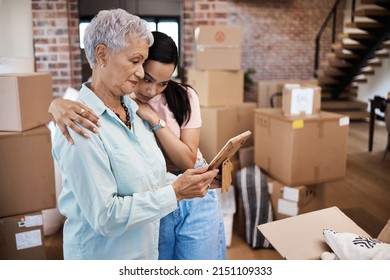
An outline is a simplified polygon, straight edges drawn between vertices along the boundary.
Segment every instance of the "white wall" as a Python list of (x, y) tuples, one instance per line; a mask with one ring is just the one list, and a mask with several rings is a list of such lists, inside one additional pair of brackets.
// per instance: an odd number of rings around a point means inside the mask
[(0, 36), (1, 40), (0, 49), (0, 57), (8, 56), (13, 57), (30, 57), (34, 55), (33, 48), (32, 18), (32, 11), (31, 0), (0, 0)]
[(359, 85), (358, 95), (358, 99), (367, 102), (369, 98), (373, 98), (375, 94), (383, 97), (387, 98), (388, 94), (390, 91), (390, 58), (382, 58), (382, 67), (374, 67), (375, 75), (371, 76), (367, 76), (368, 78), (368, 82), (364, 84)]
[(0, 0), (0, 73), (34, 72), (35, 68), (33, 41), (32, 14), (32, 9), (31, 0)]

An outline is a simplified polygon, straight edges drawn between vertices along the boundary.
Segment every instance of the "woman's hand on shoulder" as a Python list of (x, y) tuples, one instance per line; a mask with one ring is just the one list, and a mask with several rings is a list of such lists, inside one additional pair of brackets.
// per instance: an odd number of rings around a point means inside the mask
[(100, 126), (99, 117), (89, 108), (82, 103), (61, 98), (55, 98), (51, 103), (49, 107), (48, 111), (51, 116), (53, 120), (60, 129), (70, 144), (73, 144), (73, 140), (69, 134), (68, 127), (80, 135), (89, 139), (89, 135), (85, 131), (75, 124), (76, 123), (80, 124), (87, 129), (97, 134), (97, 126)]

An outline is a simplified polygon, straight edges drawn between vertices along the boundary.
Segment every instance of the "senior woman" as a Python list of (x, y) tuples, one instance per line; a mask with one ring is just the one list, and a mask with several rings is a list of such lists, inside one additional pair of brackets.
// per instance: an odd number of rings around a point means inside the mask
[(153, 42), (153, 37), (146, 22), (120, 9), (100, 11), (85, 30), (84, 45), (87, 58), (92, 69), (92, 82), (83, 84), (79, 94), (79, 100), (99, 115), (100, 125), (99, 133), (90, 133), (89, 140), (72, 131), (69, 132), (75, 141), (72, 146), (61, 133), (55, 133), (53, 144), (53, 156), (61, 168), (63, 180), (63, 189), (59, 197), (59, 210), (67, 218), (64, 225), (64, 259), (158, 259), (159, 220), (177, 208), (177, 201), (187, 198), (202, 197), (207, 193), (208, 186), (219, 170), (207, 171), (207, 167), (189, 170), (177, 177), (166, 172), (165, 160), (149, 124), (136, 115), (137, 104), (128, 97), (144, 74), (142, 66), (148, 55), (148, 48)]

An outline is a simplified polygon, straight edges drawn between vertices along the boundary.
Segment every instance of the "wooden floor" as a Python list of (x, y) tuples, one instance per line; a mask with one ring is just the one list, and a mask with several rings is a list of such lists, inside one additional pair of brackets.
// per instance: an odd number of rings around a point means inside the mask
[[(326, 207), (337, 206), (367, 232), (375, 238), (390, 218), (390, 150), (385, 160), (382, 160), (387, 140), (387, 133), (383, 122), (376, 122), (373, 149), (372, 153), (368, 152), (368, 122), (352, 122), (350, 125), (347, 164), (347, 176), (342, 180), (335, 182), (323, 184), (321, 191), (324, 198)], [(246, 244), (244, 239), (237, 229), (233, 229), (233, 235), (231, 245), (227, 250), (227, 259), (234, 260), (265, 259), (266, 260), (281, 259), (281, 256), (275, 251), (271, 249), (258, 249), (254, 250)], [(56, 234), (45, 238), (46, 251), (48, 259), (62, 259), (62, 233), (61, 231)]]

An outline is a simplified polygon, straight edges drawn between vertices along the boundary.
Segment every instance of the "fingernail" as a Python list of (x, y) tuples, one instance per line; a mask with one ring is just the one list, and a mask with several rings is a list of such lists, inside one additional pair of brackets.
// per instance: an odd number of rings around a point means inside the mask
[(93, 131), (94, 133), (98, 133), (98, 130), (95, 128), (93, 128)]
[(97, 126), (101, 127), (99, 126), (101, 126), (100, 122), (97, 122)]
[(68, 143), (72, 145), (75, 143), (71, 140), (68, 140)]
[(90, 138), (89, 134), (85, 133), (83, 135), (85, 136), (83, 137)]

